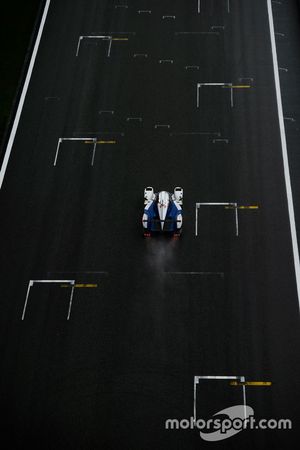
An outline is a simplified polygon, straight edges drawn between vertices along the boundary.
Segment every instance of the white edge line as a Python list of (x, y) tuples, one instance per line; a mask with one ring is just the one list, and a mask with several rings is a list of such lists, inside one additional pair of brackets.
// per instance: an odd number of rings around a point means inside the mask
[(267, 0), (268, 11), (270, 32), (274, 72), (276, 92), (278, 111), (279, 124), (281, 139), (281, 143), (283, 159), (284, 172), (287, 195), (288, 208), (291, 234), (293, 251), (294, 262), (299, 308), (300, 310), (300, 266), (298, 244), (296, 227), (293, 198), (290, 174), (289, 165), (287, 145), (283, 112), (279, 72), (274, 25), (272, 6), (271, 0)]
[(15, 138), (19, 123), (25, 100), (31, 78), (37, 54), (45, 24), (51, 0), (47, 0), (44, 10), (35, 44), (31, 58), (30, 64), (27, 73), (25, 81), (20, 99), (17, 110), (12, 129), (10, 135), (3, 161), (0, 173), (0, 190), (1, 190), (8, 164)]

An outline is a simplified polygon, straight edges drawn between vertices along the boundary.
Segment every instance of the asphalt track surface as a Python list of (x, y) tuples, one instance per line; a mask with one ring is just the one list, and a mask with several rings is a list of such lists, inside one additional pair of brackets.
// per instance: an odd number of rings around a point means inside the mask
[[(201, 0), (201, 14), (197, 13), (197, 2), (135, 0), (125, 3), (92, 0), (52, 1), (0, 197), (1, 299), (1, 371), (2, 441), (8, 443), (6, 448), (81, 449), (190, 449), (205, 448), (237, 449), (294, 448), (299, 417), (299, 311), (279, 129), (267, 6), (267, 2), (260, 0), (228, 2)], [(194, 412), (194, 381), (197, 376), (244, 376), (247, 381), (272, 381), (272, 387), (246, 386), (247, 404), (254, 408), (256, 418), (290, 418), (294, 424), (293, 430), (248, 430), (221, 442), (206, 443), (195, 430), (169, 431), (164, 428), (166, 418), (190, 418)], [(141, 230), (143, 188), (150, 184), (158, 190), (184, 186), (184, 235), (179, 241), (161, 237), (143, 240)], [(229, 380), (201, 381), (196, 386), (197, 417), (209, 417), (223, 408), (242, 403), (242, 387), (230, 385)], [(198, 232), (195, 236), (195, 204), (204, 202), (227, 202), (258, 209), (238, 209), (239, 236), (236, 236), (235, 208), (200, 207)], [(229, 83), (240, 87), (201, 86), (197, 108), (197, 83)], [(102, 39), (83, 39), (76, 57), (79, 36), (112, 36), (112, 40)], [(25, 303), (29, 280), (60, 281), (56, 283), (33, 283)], [(85, 138), (81, 141), (62, 141), (54, 167), (59, 138)], [(279, 5), (274, 4), (274, 15), (279, 14)]]

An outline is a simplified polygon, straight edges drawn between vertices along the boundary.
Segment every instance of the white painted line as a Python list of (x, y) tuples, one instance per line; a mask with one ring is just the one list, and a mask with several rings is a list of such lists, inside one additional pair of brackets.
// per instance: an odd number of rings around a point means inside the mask
[(238, 205), (236, 203), (222, 202), (214, 202), (204, 203), (200, 202), (202, 203), (196, 203), (197, 207), (199, 208), (201, 206), (234, 206)]
[(109, 57), (110, 57), (112, 44), (112, 39), (113, 41), (112, 36), (109, 41), (108, 56)]
[(133, 56), (134, 58), (139, 57), (143, 57), (148, 58), (148, 54), (134, 54)]
[(34, 67), (36, 59), (44, 28), (50, 4), (51, 0), (47, 0), (45, 6), (40, 25), (37, 37), (35, 43), (29, 66), (23, 88), (19, 102), (16, 114), (8, 142), (5, 153), (0, 173), (0, 189), (1, 189), (7, 168), (18, 127), (26, 96)]
[(110, 54), (112, 42), (112, 36), (106, 35), (86, 35), (84, 36), (80, 36), (78, 40), (78, 43), (76, 53), (76, 57), (78, 57), (82, 40), (85, 39), (93, 39), (108, 40), (109, 42), (108, 55), (106, 56), (110, 57)]
[(198, 0), (198, 11), (197, 11), (199, 15), (201, 12), (201, 0)]
[(72, 305), (74, 293), (75, 283), (73, 283), (72, 286), (70, 298), (69, 307), (68, 311), (67, 320), (71, 319), (70, 318)]
[(56, 284), (63, 283), (70, 284), (72, 285), (71, 298), (72, 299), (74, 287), (75, 285), (75, 280), (30, 280), (28, 284), (28, 286), (24, 305), (21, 320), (24, 321), (26, 311), (31, 288), (35, 283), (42, 284)]
[(239, 227), (238, 212), (238, 208), (236, 203), (235, 208), (235, 214), (236, 230), (236, 235), (238, 238), (239, 234)]
[(21, 320), (23, 321), (25, 316), (28, 300), (30, 292), (31, 287), (33, 286), (33, 282), (30, 280), (28, 284), (28, 285), (25, 301), (23, 309), (22, 318)]
[(195, 212), (195, 235), (197, 238), (198, 234), (198, 216), (199, 212), (198, 211), (199, 208), (196, 203)]
[(235, 223), (236, 237), (239, 237), (239, 225), (238, 208), (238, 204), (234, 202), (204, 202), (206, 203), (200, 202), (202, 203), (196, 203), (195, 218), (195, 235), (197, 238), (198, 234), (198, 217), (199, 213), (198, 210), (199, 210), (201, 206), (231, 206), (234, 208), (235, 212)]
[(126, 121), (134, 121), (132, 120), (141, 122), (144, 120), (140, 117), (127, 117)]
[(100, 116), (102, 114), (109, 114), (113, 115), (114, 114), (114, 110), (100, 110), (99, 112)]
[(293, 251), (294, 262), (297, 290), (299, 307), (300, 309), (300, 265), (298, 245), (296, 226), (295, 219), (293, 197), (290, 174), (286, 136), (283, 115), (283, 110), (281, 92), (278, 62), (276, 44), (272, 5), (272, 0), (267, 0), (269, 22), (273, 63), (278, 111), (279, 127), (280, 131), (283, 162), (287, 197), (289, 216), (291, 234)]
[(229, 86), (232, 84), (230, 83), (198, 83), (198, 85), (199, 87), (204, 86)]
[(185, 66), (185, 68), (186, 70), (193, 69), (199, 70), (201, 68), (199, 66), (195, 65), (193, 66)]
[(61, 144), (65, 141), (90, 141), (94, 143), (93, 151), (92, 164), (93, 166), (95, 149), (95, 144), (97, 144), (97, 138), (93, 137), (92, 138), (90, 137), (86, 138), (82, 137), (80, 138), (59, 138), (57, 146), (56, 151), (55, 157), (53, 165), (54, 167), (57, 165), (57, 161)]
[(229, 139), (213, 139), (213, 144), (218, 143), (222, 143), (229, 144)]
[(231, 90), (231, 97), (230, 101), (232, 109), (234, 107), (233, 90), (233, 84), (231, 83), (209, 83), (205, 82), (207, 83), (197, 83), (197, 108), (201, 107), (200, 106), (200, 88), (203, 87), (226, 87), (231, 87), (230, 92)]
[(35, 283), (44, 284), (49, 284), (54, 283), (52, 284), (63, 283), (72, 284), (74, 282), (75, 284), (75, 280), (71, 280), (61, 279), (63, 280), (59, 279), (61, 280), (31, 280), (29, 281), (33, 284)]
[[(194, 376), (194, 392), (193, 413), (193, 418), (195, 423), (197, 419), (197, 386), (201, 380), (210, 381), (214, 381), (218, 380), (222, 381), (229, 380), (237, 380), (241, 382), (241, 383), (245, 383), (245, 377), (243, 376)], [(245, 418), (247, 417), (246, 414), (246, 394), (245, 385), (243, 385), (242, 393), (243, 397), (244, 413)]]
[(63, 139), (59, 138), (57, 146), (56, 151), (54, 162), (54, 164), (52, 165), (56, 166), (58, 155), (60, 147), (62, 140)]
[(95, 138), (93, 146), (93, 151), (91, 165), (92, 167), (94, 164), (95, 155), (97, 146), (97, 141)]

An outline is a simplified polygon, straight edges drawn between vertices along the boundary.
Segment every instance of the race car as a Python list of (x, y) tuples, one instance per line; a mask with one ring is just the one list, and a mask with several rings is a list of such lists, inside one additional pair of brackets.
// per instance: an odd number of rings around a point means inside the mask
[(144, 213), (142, 219), (143, 228), (145, 237), (150, 237), (154, 234), (163, 232), (177, 237), (181, 234), (183, 222), (183, 213), (182, 209), (183, 201), (183, 189), (180, 187), (175, 187), (173, 195), (166, 191), (162, 191), (155, 193), (153, 187), (146, 187), (144, 191)]

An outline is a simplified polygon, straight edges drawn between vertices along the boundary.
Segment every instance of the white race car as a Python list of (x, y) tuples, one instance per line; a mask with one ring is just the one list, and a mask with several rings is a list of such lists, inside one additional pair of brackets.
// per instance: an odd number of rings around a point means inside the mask
[(182, 209), (183, 201), (183, 189), (180, 187), (175, 187), (173, 194), (166, 191), (161, 191), (155, 194), (153, 187), (146, 187), (144, 191), (144, 212), (142, 221), (145, 237), (149, 237), (153, 234), (160, 232), (168, 233), (174, 236), (180, 236), (182, 230), (183, 220), (183, 213)]

